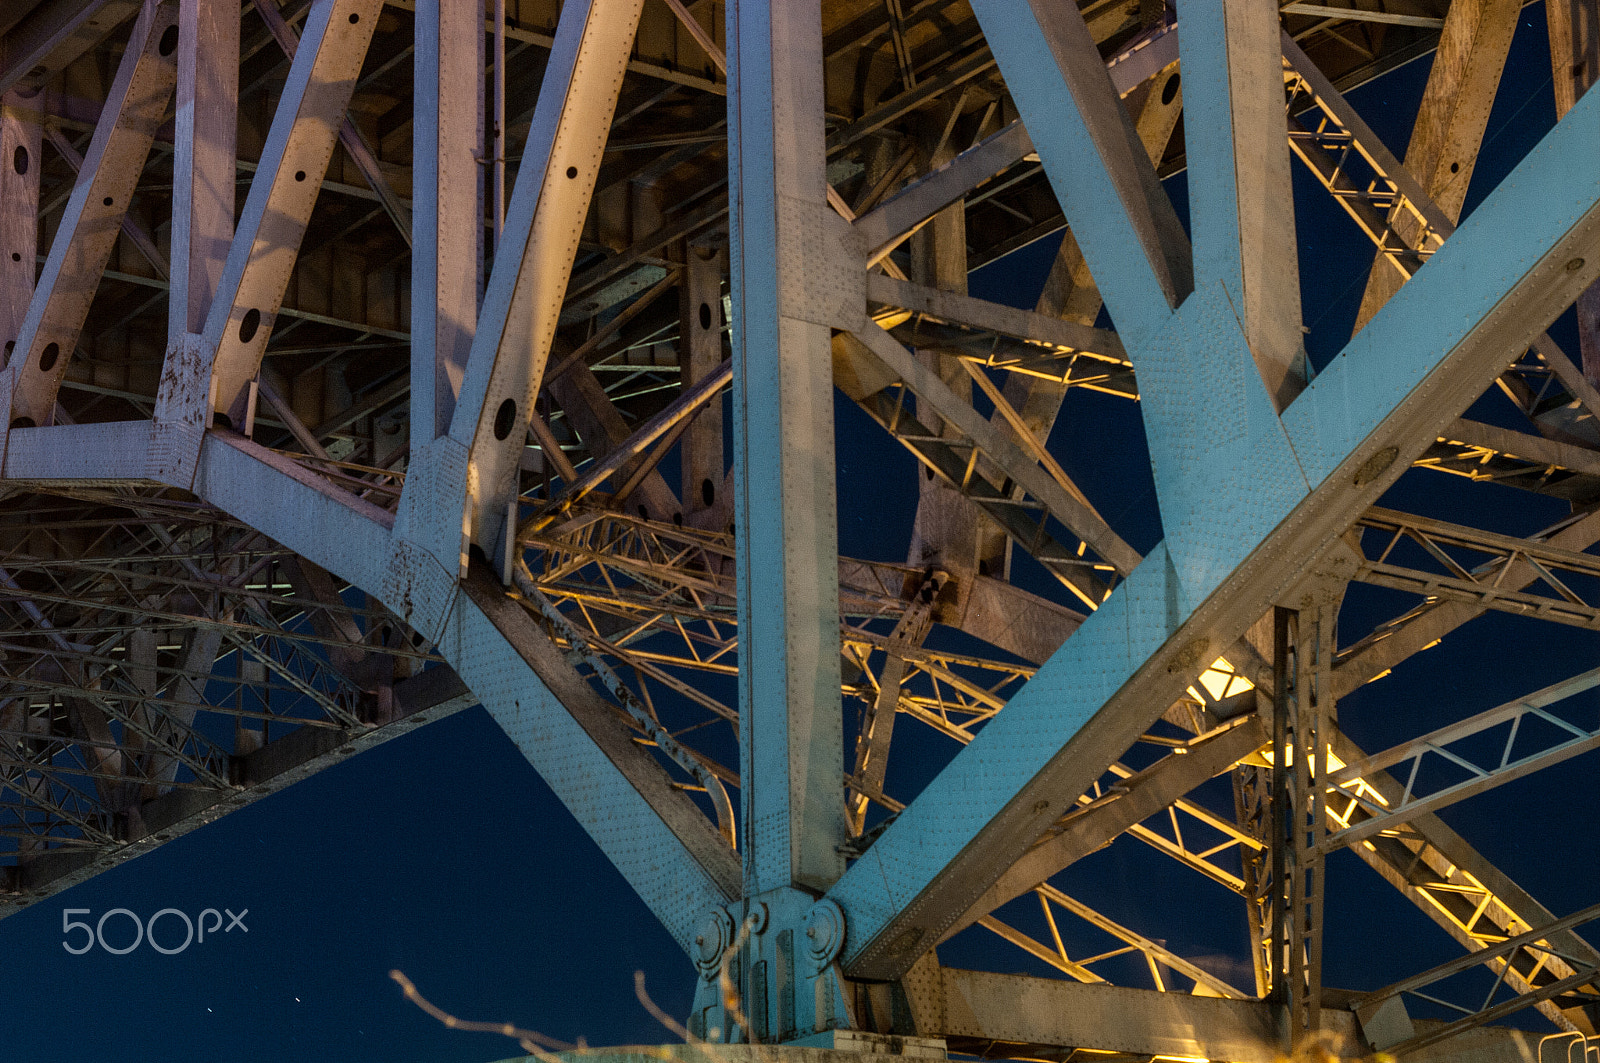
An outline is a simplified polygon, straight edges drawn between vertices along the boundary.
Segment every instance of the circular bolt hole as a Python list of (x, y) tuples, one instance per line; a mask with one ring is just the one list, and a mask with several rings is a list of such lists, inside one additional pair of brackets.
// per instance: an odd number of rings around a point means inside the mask
[(1582, 268), (1585, 264), (1585, 260), (1581, 257), (1570, 259), (1565, 268), (1569, 272), (1575, 272)]
[(704, 478), (700, 486), (700, 491), (704, 506), (709, 507), (714, 504), (715, 496), (715, 488), (710, 478)]
[(109, 207), (113, 206), (115, 200), (110, 196), (105, 196), (102, 201), (104, 206)]
[(163, 57), (171, 55), (176, 48), (179, 40), (179, 27), (171, 24), (163, 33), (158, 46), (159, 55)]
[(25, 416), (20, 416), (13, 419), (11, 423), (10, 427), (14, 429), (21, 428), (31, 428), (36, 426), (32, 418)]
[(13, 167), (15, 172), (20, 175), (25, 175), (28, 171), (30, 163), (30, 156), (25, 146), (19, 145), (14, 148), (13, 159)]
[(348, 18), (349, 23), (353, 25), (358, 24), (360, 20), (360, 16), (355, 13), (351, 13)]
[(16, 252), (11, 252), (11, 260), (14, 262), (21, 262), (21, 257), (20, 253)]
[(1161, 94), (1161, 104), (1166, 105), (1171, 104), (1179, 89), (1181, 81), (1181, 75), (1175, 73), (1164, 83)]
[(1460, 164), (1457, 162), (1453, 162), (1450, 166), (1450, 173), (1458, 173), (1460, 169)]
[(257, 308), (250, 308), (241, 319), (238, 331), (238, 338), (241, 343), (249, 343), (257, 333), (262, 316)]
[(49, 372), (57, 362), (60, 350), (57, 343), (51, 341), (41, 352), (39, 359), (39, 369), (43, 372)]
[(577, 177), (578, 173), (578, 169), (574, 166), (569, 166), (566, 170), (566, 175), (568, 179), (573, 179)]
[(296, 182), (303, 182), (306, 178), (306, 173), (302, 170), (297, 170), (293, 177)]
[(711, 309), (708, 303), (702, 302), (699, 307), (698, 313), (701, 330), (710, 330), (712, 322), (712, 316)]
[(515, 423), (517, 412), (517, 405), (513, 399), (507, 398), (498, 406), (493, 427), (494, 435), (497, 440), (504, 440), (509, 436)]

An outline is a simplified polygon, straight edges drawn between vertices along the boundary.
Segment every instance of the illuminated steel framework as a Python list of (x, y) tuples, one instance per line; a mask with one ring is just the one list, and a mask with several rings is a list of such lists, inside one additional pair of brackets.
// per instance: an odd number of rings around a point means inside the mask
[[(1441, 809), (1600, 746), (1597, 668), (1501, 704), (1461, 704), (1442, 725), (1384, 750), (1360, 749), (1340, 726), (1339, 701), (1442, 639), (1479, 639), (1487, 613), (1600, 630), (1600, 99), (1583, 96), (1600, 67), (1597, 0), (1545, 0), (1559, 123), (1463, 221), (1467, 191), (1521, 12), (1521, 0), (1412, 0), (1332, 5), (1210, 0), (12, 0), (0, 16), (0, 755), (0, 916), (39, 900), (370, 745), (481, 702), (698, 966), (692, 1033), (702, 1038), (1040, 1059), (1273, 1059), (1319, 1042), (1338, 1055), (1527, 1060), (1540, 1038), (1492, 1023), (1532, 1007), (1583, 1051), (1600, 1028), (1600, 952), (1579, 933), (1600, 911), (1550, 912), (1436, 816)], [(1323, 987), (1323, 925), (1350, 897), (1326, 884), (1325, 861), (1346, 849), (1463, 946), (1463, 957), (1427, 971), (1376, 971), (1377, 987)], [(1072, 867), (1100, 849), (1138, 843), (1192, 871), (1193, 909), (1244, 909), (1236, 970), (1170, 948), (1162, 926), (1127, 926), (1074, 895)], [(1295, 177), (1373, 246), (1354, 334), (1314, 371), (1300, 279), (1327, 267), (1296, 240)], [(835, 399), (853, 425), (904, 445), (915, 515), (858, 508), (878, 491), (838, 481)], [(1473, 507), (1400, 513), (1392, 485), (1441, 471), (1472, 498), (1528, 491), (1552, 518), (1526, 538), (1472, 526)], [(1403, 161), (1388, 150), (1344, 93), (1413, 60), (1432, 64)], [(1032, 311), (968, 295), (969, 272), (1050, 236), (1062, 244)], [(1140, 418), (1149, 460), (1050, 443), (1058, 418), (1090, 395)], [(1015, 947), (1053, 980), (940, 966), (933, 949), (961, 934)], [(840, 524), (910, 520), (907, 556), (841, 557)], [(1406, 602), (1389, 621), (1353, 631), (1345, 591), (1360, 583)], [(1164, 538), (1141, 554), (1126, 515), (1139, 493), (1154, 494)], [(1547, 330), (1576, 303), (1578, 348), (1565, 352)], [(1186, 219), (1162, 181), (1186, 170)]]

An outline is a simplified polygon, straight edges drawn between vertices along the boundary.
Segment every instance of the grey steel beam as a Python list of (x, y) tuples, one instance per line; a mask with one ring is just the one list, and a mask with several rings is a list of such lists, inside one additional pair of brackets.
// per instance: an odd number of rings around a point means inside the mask
[(238, 100), (239, 18), (231, 3), (180, 0), (173, 169), (168, 346), (180, 346), (186, 334), (201, 333), (220, 279), (233, 233)]
[[(1547, 0), (1546, 11), (1552, 70), (1552, 79), (1557, 118), (1562, 117), (1600, 76), (1600, 4), (1593, 0)], [(1577, 306), (1581, 364), (1588, 383), (1600, 387), (1600, 292), (1591, 289), (1580, 296)]]
[[(409, 244), (411, 237), (411, 222), (407, 203), (398, 196), (383, 173), (375, 156), (362, 135), (347, 115), (339, 126), (339, 142), (348, 157), (361, 173), (374, 197), (378, 199), (400, 233)], [(287, 57), (292, 61), (298, 49), (299, 39), (277, 9), (276, 0), (254, 0), (255, 9)]]
[(0, 201), (8, 205), (0, 220), (0, 342), (7, 362), (23, 325), (34, 289), (38, 234), (39, 182), (42, 167), (40, 123), (27, 120), (15, 105), (24, 102), (16, 91), (0, 95)]
[[(158, 279), (170, 285), (169, 265), (146, 228), (130, 214), (123, 212), (120, 221), (121, 234), (135, 247), (148, 263)], [(44, 136), (76, 175), (81, 174), (86, 161), (62, 132), (52, 124), (44, 127)], [(102, 274), (102, 279), (120, 279), (115, 272), (108, 270)]]
[(1073, 322), (972, 297), (957, 292), (945, 291), (878, 273), (868, 273), (866, 283), (868, 301), (886, 306), (898, 307), (939, 320), (968, 326), (1032, 343), (1092, 352), (1107, 359), (1126, 362), (1127, 356), (1120, 339), (1113, 331), (1088, 327)]
[[(985, 0), (974, 7), (1043, 163), (1089, 262), (1116, 325), (1125, 335), (1154, 325), (1188, 295), (1193, 286), (1189, 243), (1147, 157), (1080, 13), (1044, 8), (1039, 0)], [(1085, 165), (1086, 147), (1094, 145), (1094, 163)]]
[(1246, 342), (1276, 410), (1284, 410), (1307, 383), (1308, 372), (1301, 328), (1300, 287), (1289, 155), (1286, 144), (1279, 18), (1274, 7), (1249, 0), (1192, 0), (1182, 13), (1180, 48), (1184, 76), (1186, 128), (1206, 129), (1207, 135), (1186, 142), (1194, 264), (1194, 284), (1200, 298), (1224, 297), (1241, 324)]
[(178, 0), (148, 5), (136, 21), (84, 163), (56, 233), (5, 373), (0, 376), (0, 402), (5, 408), (3, 429), (51, 424), (59, 384), (71, 358), (154, 137), (172, 93), (176, 77)]
[(312, 7), (271, 125), (202, 334), (187, 334), (179, 347), (169, 349), (156, 408), (156, 422), (173, 426), (178, 465), (166, 473), (181, 484), (193, 470), (195, 433), (209, 425), (213, 412), (244, 431), (254, 412), (255, 396), (251, 383), (258, 372), (331, 156), (339, 127), (374, 30), (383, 0), (318, 0)]
[(824, 890), (844, 871), (845, 812), (839, 791), (842, 743), (834, 442), (829, 327), (833, 313), (817, 272), (852, 268), (837, 248), (847, 226), (828, 206), (824, 151), (821, 10), (816, 0), (783, 4), (740, 0), (726, 5), (729, 47), (730, 263), (732, 306), (735, 517), (740, 663), (742, 846), (746, 895), (792, 886)]
[[(1057, 1058), (1063, 1049), (1081, 1048), (1096, 1055), (1121, 1052), (1132, 1058), (1227, 1059), (1242, 1063), (1275, 1063), (1283, 1058), (1278, 1041), (1280, 1023), (1270, 1003), (1238, 1000), (948, 968), (920, 964), (905, 980), (908, 1001), (921, 1029), (947, 1039), (950, 1049), (991, 1058)], [(1539, 1035), (1506, 1028), (1484, 1028), (1432, 1048), (1422, 1047), (1404, 1057), (1408, 1063), (1520, 1063), (1535, 1058)], [(1329, 1012), (1326, 1049), (1340, 1058), (1364, 1057), (1369, 1051), (1353, 1012)], [(1431, 1032), (1443, 1024), (1418, 1022), (1419, 1029)]]
[(416, 12), (413, 113), (411, 312), (411, 443), (419, 449), (448, 432), (475, 332), (482, 258), (484, 181), (476, 159), (484, 123), (479, 95), (457, 89), (480, 78), (484, 50), (479, 13), (467, 5), (420, 0)]
[[(989, 179), (1005, 171), (1034, 153), (1034, 145), (1021, 121), (1017, 120), (928, 172), (855, 221), (855, 227), (867, 244), (868, 265), (876, 263), (944, 208), (960, 200)], [(1117, 62), (1119, 55), (1106, 62), (1117, 94), (1126, 96), (1149, 76), (1153, 68), (1156, 72), (1177, 59), (1178, 34), (1172, 29), (1139, 51), (1140, 63)]]
[(1076, 808), (999, 878), (983, 895), (944, 932), (944, 940), (1002, 905), (1032, 889), (1085, 856), (1100, 849), (1131, 828), (1168, 807), (1203, 782), (1232, 768), (1236, 762), (1259, 750), (1268, 740), (1261, 721), (1252, 715), (1213, 734), (1202, 735), (1142, 771), (1121, 781), (1115, 791), (1088, 805)]
[[(682, 387), (687, 391), (719, 368), (723, 361), (722, 255), (713, 247), (689, 244), (680, 292), (679, 335)], [(725, 478), (723, 405), (720, 397), (703, 408), (687, 429), (682, 450), (681, 498), (685, 520), (695, 523), (701, 513), (718, 529), (726, 526), (732, 514), (732, 499), (722, 491)]]
[[(1468, 0), (1450, 5), (1404, 161), (1405, 170), (1428, 192), (1437, 207), (1454, 223), (1459, 218), (1521, 9), (1523, 0)], [(1380, 258), (1372, 269), (1356, 321), (1359, 330), (1405, 280)], [(1419, 226), (1397, 207), (1389, 222), (1402, 240), (1415, 236)]]
[(509, 552), (519, 464), (537, 391), (545, 370), (585, 216), (587, 214), (643, 0), (594, 0), (565, 7), (487, 287), (447, 436), (429, 442), (413, 456), (420, 474), (409, 480), (401, 502), (400, 532), (451, 573), (463, 573), (470, 546), (475, 545), (488, 557), (502, 561)]
[[(1600, 270), (1580, 253), (1600, 234), (1600, 182), (1575, 180), (1569, 161), (1600, 123), (1600, 102), (1576, 107), (1397, 296), (1278, 420), (1239, 425), (1237, 441), (1207, 457), (1209, 505), (1230, 513), (1229, 542), (1199, 536), (1168, 566), (1168, 547), (1159, 547), (991, 724), (926, 788), (832, 891), (860, 934), (846, 946), (846, 964), (860, 976), (895, 976), (1044, 829), (1041, 817), (1087, 786), (1091, 773), (1131, 742), (1155, 714), (1149, 706), (1168, 706), (1211, 648), (1231, 646), (1285, 585), (1314, 564), (1336, 535), (1502, 370), (1510, 353), (1530, 341)], [(1163, 418), (1161, 389), (1185, 386), (1152, 380), (1135, 349), (1164, 518), (1169, 488), (1159, 447), (1178, 446), (1183, 430)], [(1241, 339), (1229, 337), (1229, 374), (1247, 354)], [(1218, 465), (1227, 449), (1237, 448), (1243, 468)], [(1204, 332), (1221, 337), (1229, 327), (1208, 322)], [(1442, 329), (1438, 306), (1457, 308)], [(1173, 618), (1163, 601), (1194, 612)], [(1099, 676), (1092, 691), (1081, 682), (1084, 674)], [(1178, 329), (1195, 327), (1177, 315)]]

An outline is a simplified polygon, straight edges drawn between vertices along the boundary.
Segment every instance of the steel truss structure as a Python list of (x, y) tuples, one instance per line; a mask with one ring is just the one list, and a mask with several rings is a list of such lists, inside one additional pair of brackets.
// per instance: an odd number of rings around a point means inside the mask
[[(1576, 1045), (1600, 1025), (1600, 952), (1578, 933), (1598, 912), (1551, 913), (1438, 817), (1439, 810), (1600, 746), (1593, 668), (1499, 706), (1462, 704), (1448, 722), (1383, 750), (1360, 749), (1340, 725), (1339, 702), (1443, 638), (1474, 639), (1488, 613), (1600, 629), (1600, 165), (1596, 0), (1545, 0), (1559, 124), (1462, 219), (1522, 0), (1399, 0), (1374, 6), (1215, 0), (15, 0), (0, 9), (0, 742), (0, 916), (54, 893), (370, 745), (477, 702), (490, 712), (698, 966), (692, 1033), (711, 1040), (900, 1048), (921, 1039), (989, 1058), (1274, 1060), (1287, 1051), (1525, 1060), (1538, 1036), (1488, 1024), (1532, 1006)], [(1243, 908), (1242, 979), (1074, 897), (1069, 869), (1102, 848), (1137, 843), (1188, 868), (1200, 904)], [(1323, 986), (1324, 924), (1345, 900), (1325, 864), (1346, 850), (1462, 945), (1462, 957), (1428, 971), (1381, 972), (1382, 988)], [(909, 453), (916, 501), (907, 556), (842, 557), (838, 546), (842, 509), (834, 404)], [(1296, 230), (1295, 172), (1372, 243), (1356, 332), (1314, 368)], [(1142, 554), (1089, 467), (1121, 459), (1052, 445), (1057, 419), (1086, 395), (1138, 411), (1150, 458), (1117, 468), (1154, 492), (1164, 539)], [(1477, 499), (1519, 490), (1557, 517), (1531, 536), (1392, 507), (1396, 481), (1441, 473)], [(1413, 59), (1432, 64), (1404, 160), (1391, 153), (1344, 94)], [(1032, 311), (969, 295), (970, 271), (1066, 230)], [(982, 932), (1057, 979), (941, 967), (935, 946)], [(1364, 584), (1408, 603), (1371, 630), (1350, 631), (1347, 590)], [(1445, 1000), (1433, 984), (1488, 970), (1494, 984)], [(1564, 351), (1548, 330), (1576, 304), (1578, 347)], [(1413, 1020), (1406, 1001), (1449, 1008), (1449, 1021)], [(1186, 217), (1162, 181), (1186, 172)]]

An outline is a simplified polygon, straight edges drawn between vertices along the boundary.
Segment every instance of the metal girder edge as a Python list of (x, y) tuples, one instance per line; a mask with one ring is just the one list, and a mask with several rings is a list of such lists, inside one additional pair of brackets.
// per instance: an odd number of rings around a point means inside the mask
[[(1278, 1019), (1270, 1002), (1199, 997), (1188, 994), (938, 967), (911, 990), (911, 1008), (934, 1019), (930, 1033), (950, 1039), (952, 1052), (986, 1042), (1015, 1045), (1020, 1055), (1035, 1056), (1026, 1046), (1066, 1047), (1168, 1058), (1202, 1057), (1246, 1063), (1275, 1063), (1283, 1058)], [(1522, 1063), (1535, 1058), (1539, 1034), (1490, 1026), (1405, 1055), (1406, 1063)], [(1327, 1008), (1324, 1013), (1325, 1048), (1340, 1058), (1365, 1057), (1370, 1050), (1355, 1013)], [(1431, 1031), (1442, 1024), (1418, 1021), (1418, 1030)]]
[(520, 603), (508, 597), (495, 579), (482, 566), (473, 566), (447, 622), (440, 648), (473, 692), (684, 950), (693, 954), (695, 935), (705, 912), (739, 897), (741, 872), (738, 857), (718, 834), (715, 826), (669, 778), (605, 701), (578, 677)]

